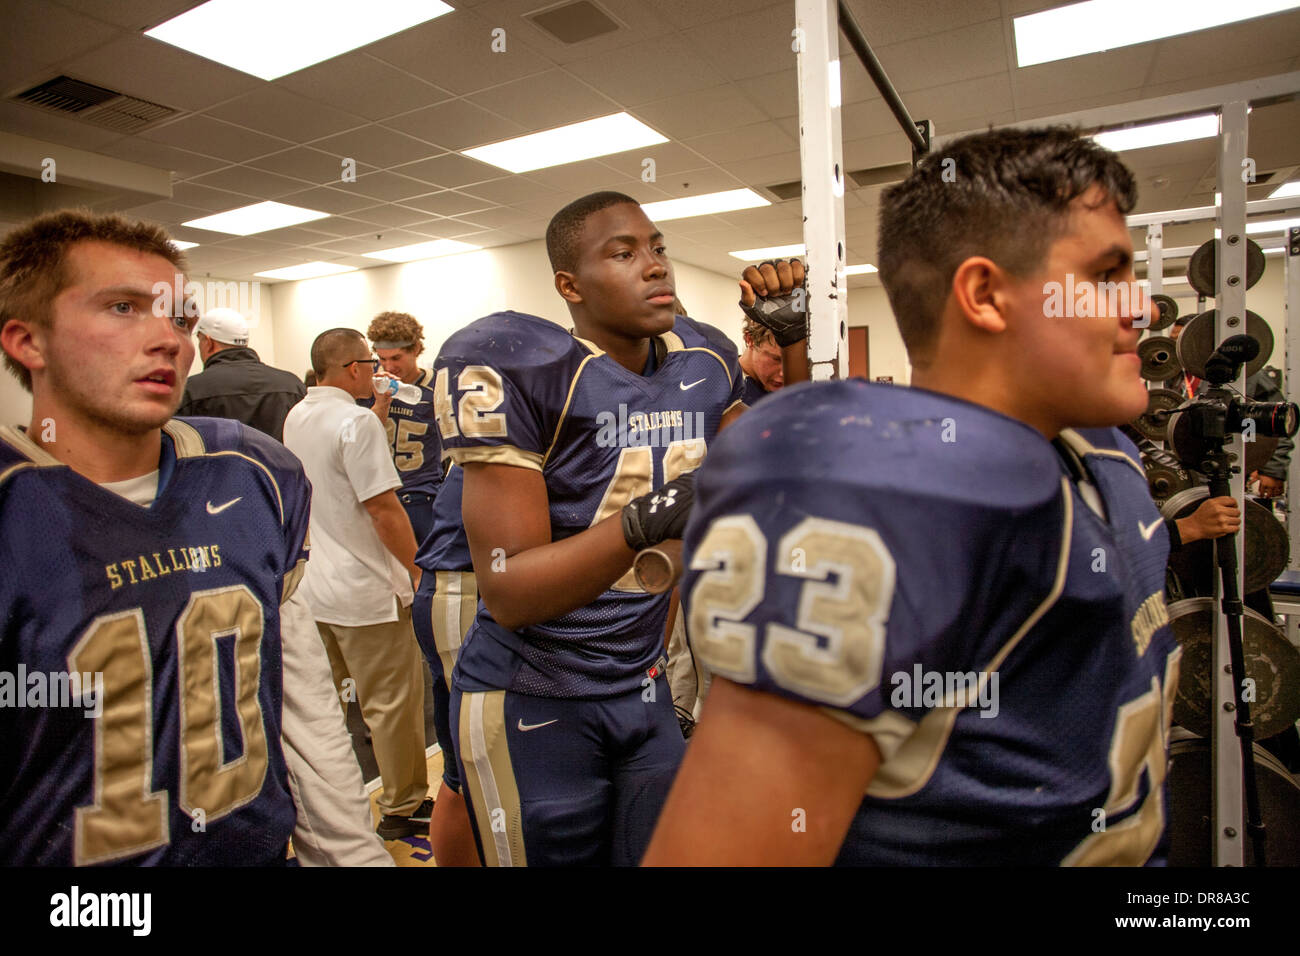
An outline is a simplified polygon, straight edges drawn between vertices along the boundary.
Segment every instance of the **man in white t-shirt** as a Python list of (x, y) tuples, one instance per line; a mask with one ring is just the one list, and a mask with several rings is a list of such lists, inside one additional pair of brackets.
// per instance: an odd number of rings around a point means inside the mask
[(342, 701), (357, 699), (369, 731), (382, 780), (380, 837), (392, 841), (427, 829), (432, 808), (428, 794), (423, 715), (422, 659), (413, 634), (409, 609), (420, 573), (414, 562), (416, 543), (408, 518), (395, 492), (401, 485), (382, 425), (370, 411), (355, 401), (372, 394), (372, 378), (378, 365), (359, 331), (334, 328), (316, 337), (310, 355), (319, 382), (290, 412), (284, 423), (284, 444), (299, 457), (313, 489), (310, 529), (313, 556), (301, 585), (325, 643)]

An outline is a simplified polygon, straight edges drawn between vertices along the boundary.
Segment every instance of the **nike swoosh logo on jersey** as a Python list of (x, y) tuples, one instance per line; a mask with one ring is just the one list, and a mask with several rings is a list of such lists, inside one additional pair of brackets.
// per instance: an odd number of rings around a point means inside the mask
[(1143, 539), (1149, 541), (1152, 537), (1156, 529), (1163, 523), (1163, 519), (1156, 519), (1148, 526), (1139, 522), (1139, 529), (1142, 535)]
[(535, 724), (527, 725), (519, 718), (517, 725), (518, 730), (522, 732), (526, 732), (558, 722), (558, 719), (554, 719), (544, 722)]
[(232, 506), (242, 499), (242, 495), (219, 506), (214, 506), (210, 500), (206, 504), (207, 514), (214, 515), (218, 514)]
[(707, 378), (702, 378), (688, 385), (684, 383), (679, 383), (680, 390), (688, 390), (705, 381)]

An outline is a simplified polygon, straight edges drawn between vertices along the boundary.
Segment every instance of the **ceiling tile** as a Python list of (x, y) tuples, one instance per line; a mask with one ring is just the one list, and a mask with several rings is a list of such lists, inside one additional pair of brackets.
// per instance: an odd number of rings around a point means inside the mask
[(424, 159), (437, 152), (435, 148), (426, 143), (379, 125), (372, 124), (361, 128), (314, 142), (313, 147), (338, 156), (356, 159), (358, 163), (381, 169)]
[[(793, 68), (735, 81), (733, 85), (741, 91), (771, 119), (798, 115), (799, 107), (797, 72)], [(860, 72), (872, 95), (879, 95), (863, 70), (857, 70), (848, 62), (842, 60), (842, 102), (851, 102), (857, 99), (866, 98), (865, 94), (850, 99), (849, 92), (854, 81)]]
[(219, 188), (212, 188), (210, 184), (201, 184), (191, 181), (177, 183), (173, 188), (173, 200), (178, 203), (212, 211), (222, 211), (246, 205), (251, 201), (249, 194), (242, 194)]
[(401, 227), (428, 220), (430, 216), (427, 212), (390, 203), (386, 203), (355, 211), (352, 218), (386, 227)]
[[(309, 147), (297, 147), (249, 161), (246, 165), (322, 185), (338, 185), (344, 188), (347, 184), (342, 177), (345, 170), (342, 157)], [(375, 171), (375, 167), (360, 163), (347, 169), (359, 175)]]
[[(131, 136), (118, 139), (96, 150), (106, 155), (172, 171), (178, 180), (205, 173), (229, 165), (229, 161), (192, 152), (188, 150), (170, 147)], [(0, 105), (1, 116), (3, 104)]]
[(1006, 70), (1008, 65), (1004, 26), (1001, 21), (986, 21), (973, 25), (883, 47), (876, 48), (877, 55), (888, 76), (900, 93), (961, 81)]
[(61, 5), (114, 25), (139, 32), (158, 25), (197, 5), (202, 0), (131, 0), (127, 2), (106, 3), (102, 0), (59, 0)]
[(512, 82), (473, 94), (468, 99), (480, 106), (517, 123), (524, 129), (540, 129), (567, 124), (619, 111), (620, 107), (613, 101), (571, 75), (560, 70), (553, 70)]
[(499, 204), (514, 204), (521, 201), (538, 200), (557, 195), (557, 191), (520, 176), (513, 176), (488, 183), (481, 183), (461, 190), (467, 194)]
[(909, 0), (905, 3), (887, 2), (880, 0), (848, 0), (848, 8), (875, 48), (988, 20), (1000, 21), (1001, 12), (999, 0)]
[(676, 41), (671, 44), (634, 46), (570, 64), (567, 69), (598, 88), (606, 95), (627, 106), (633, 107), (679, 94), (720, 86), (726, 79), (710, 62), (711, 58), (694, 48)]
[(357, 193), (390, 202), (425, 194), (430, 190), (428, 184), (389, 172), (381, 171), (360, 176), (355, 184), (349, 184)]
[(499, 168), (455, 153), (450, 152), (412, 163), (394, 167), (391, 171), (446, 188), (452, 188), (471, 183), (501, 178), (505, 172)]
[(533, 218), (526, 213), (509, 207), (493, 207), (464, 213), (465, 219), (489, 228), (518, 227)]
[(425, 107), (450, 98), (452, 94), (388, 64), (367, 53), (354, 51), (275, 80), (276, 85), (303, 96), (372, 120), (378, 120), (400, 113)]
[(0, 34), (0, 60), (15, 56), (44, 64), (53, 64), (70, 59), (87, 52), (119, 35), (119, 29), (51, 3), (7, 3), (4, 15), (4, 27)]
[(204, 115), (192, 115), (138, 134), (139, 138), (180, 148), (184, 148), (236, 162), (284, 149), (292, 144), (283, 138), (273, 137), (232, 125)]
[(232, 97), (247, 93), (259, 87), (264, 82), (257, 78), (195, 55), (149, 37), (135, 34), (121, 37), (89, 53), (68, 62), (64, 67), (70, 75), (157, 103), (186, 111), (198, 111)]
[(225, 102), (206, 111), (207, 115), (251, 129), (300, 142), (307, 142), (365, 125), (367, 121), (362, 117), (335, 109), (316, 101), (310, 100), (271, 85), (265, 85), (255, 91)]
[(751, 160), (741, 160), (728, 164), (728, 170), (742, 182), (754, 186), (763, 186), (792, 181), (801, 178), (801, 157), (797, 150)]
[(1016, 107), (1024, 109), (1076, 99), (1083, 93), (1090, 97), (1140, 87), (1148, 73), (1155, 51), (1148, 45), (1101, 52), (1087, 57), (1032, 66), (1015, 70), (1012, 80)]
[(473, 211), (490, 212), (485, 206), (489, 201), (475, 198), (453, 190), (446, 190), (403, 200), (403, 205), (439, 216), (452, 216)]
[(315, 231), (342, 238), (363, 235), (374, 231), (375, 223), (354, 218), (339, 216), (332, 216), (326, 219), (313, 221), (310, 226)]
[[(598, 160), (588, 160), (532, 171), (526, 174), (528, 179), (553, 189), (586, 193), (606, 188), (619, 189), (626, 185), (630, 178)], [(472, 191), (475, 187), (466, 187)], [(639, 174), (636, 179), (640, 181)]]
[(453, 100), (385, 120), (385, 125), (450, 150), (459, 150), (510, 138), (542, 127), (537, 126), (529, 127), (494, 115), (466, 100)]
[(702, 90), (639, 106), (636, 110), (636, 114), (671, 138), (681, 140), (763, 121), (768, 116), (755, 105), (734, 85), (726, 84), (712, 89)]
[(793, 10), (788, 2), (782, 2), (765, 8), (745, 17), (694, 26), (680, 34), (685, 43), (728, 79), (738, 79), (786, 70), (796, 66), (796, 54), (793, 49), (792, 34), (795, 25)]
[(304, 182), (246, 166), (239, 165), (228, 167), (190, 180), (199, 185), (236, 192), (263, 200), (275, 200), (289, 194), (301, 191), (306, 184)]
[(124, 214), (134, 218), (144, 219), (164, 225), (177, 224), (190, 220), (208, 215), (208, 210), (165, 201), (158, 201), (123, 210)]
[(768, 121), (741, 127), (722, 133), (715, 133), (689, 140), (687, 144), (715, 162), (726, 162), (786, 152), (798, 145), (776, 122)]
[(461, 95), (543, 71), (551, 65), (524, 42), (523, 30), (507, 30), (505, 52), (492, 52), (492, 30), (500, 25), (479, 18), (469, 11), (457, 12), (376, 42), (364, 48), (367, 53), (456, 94)]
[(375, 203), (371, 197), (348, 192), (345, 188), (318, 187), (282, 196), (280, 200), (285, 203), (326, 212), (336, 215), (350, 212), (357, 209), (371, 206)]

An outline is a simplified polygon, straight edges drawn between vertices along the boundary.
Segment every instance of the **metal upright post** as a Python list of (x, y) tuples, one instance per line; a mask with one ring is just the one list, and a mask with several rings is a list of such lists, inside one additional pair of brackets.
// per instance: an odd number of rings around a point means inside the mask
[[(1223, 104), (1220, 113), (1218, 188), (1221, 198), (1217, 227), (1221, 238), (1216, 259), (1216, 346), (1228, 337), (1246, 331), (1245, 315), (1246, 235), (1245, 228), (1246, 192), (1241, 173), (1247, 154), (1247, 101), (1237, 100)], [(1222, 596), (1216, 572), (1214, 628), (1212, 762), (1214, 771), (1213, 832), (1213, 860), (1217, 866), (1242, 866), (1246, 834), (1243, 799), (1242, 756), (1235, 726), (1236, 691), (1231, 670), (1226, 617), (1220, 603)], [(1234, 536), (1237, 549), (1238, 595), (1243, 595), (1243, 546), (1246, 529), (1243, 522), (1242, 532)], [(1230, 477), (1231, 492), (1244, 515), (1244, 475), (1239, 472)], [(1244, 444), (1240, 433), (1233, 436), (1229, 449), (1244, 463)], [(1244, 366), (1233, 386), (1244, 392)]]
[[(1300, 391), (1296, 385), (1300, 371), (1300, 226), (1287, 230), (1283, 259), (1285, 288), (1284, 305), (1285, 327), (1285, 401), (1297, 401)], [(1300, 548), (1296, 545), (1300, 538), (1300, 455), (1293, 454), (1288, 472), (1287, 491), (1287, 529), (1291, 544), (1289, 570), (1300, 570)], [(1288, 632), (1295, 633), (1291, 625), (1294, 616), (1288, 615)]]
[(812, 380), (836, 379), (844, 377), (847, 349), (847, 286), (845, 273), (844, 174), (842, 159), (839, 72), (839, 40), (836, 0), (796, 0), (796, 45), (800, 120), (800, 140), (804, 234), (808, 271), (808, 296), (809, 322), (808, 355)]
[[(1147, 274), (1150, 295), (1154, 296), (1163, 292), (1163, 223), (1152, 223), (1147, 226), (1146, 244), (1148, 256), (1147, 261)], [(1156, 387), (1160, 387), (1164, 384), (1147, 381), (1148, 391)], [(1142, 330), (1141, 336), (1144, 338), (1151, 334), (1150, 324)], [(1156, 313), (1153, 306), (1150, 313), (1153, 319)]]

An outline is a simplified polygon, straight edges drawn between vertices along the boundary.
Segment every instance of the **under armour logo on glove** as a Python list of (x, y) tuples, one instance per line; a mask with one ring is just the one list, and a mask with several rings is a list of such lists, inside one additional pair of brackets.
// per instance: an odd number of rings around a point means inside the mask
[(666, 494), (662, 495), (656, 493), (651, 499), (648, 513), (655, 514), (658, 508), (661, 504), (666, 508), (672, 507), (676, 502), (677, 489), (666, 489)]
[(681, 538), (694, 500), (694, 473), (688, 473), (666, 484), (658, 490), (638, 497), (623, 508), (622, 525), (626, 543), (637, 552), (671, 538)]

